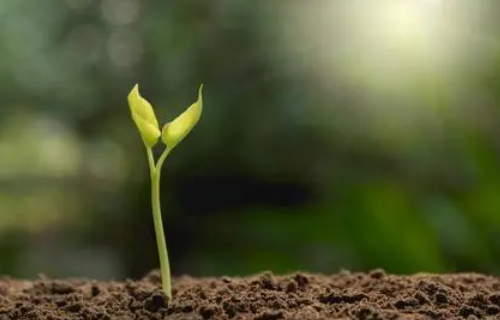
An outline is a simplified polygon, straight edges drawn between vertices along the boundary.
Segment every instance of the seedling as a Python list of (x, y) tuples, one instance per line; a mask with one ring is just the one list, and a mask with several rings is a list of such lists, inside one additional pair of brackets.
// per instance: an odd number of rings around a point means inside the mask
[[(138, 129), (146, 148), (150, 172), (152, 211), (161, 271), (162, 287), (165, 294), (170, 300), (172, 298), (171, 287), (171, 278), (170, 267), (167, 248), (164, 233), (162, 221), (160, 201), (160, 181), (161, 169), (165, 160), (169, 154), (186, 136), (191, 131), (198, 121), (201, 115), (203, 106), (202, 97), (202, 91), (203, 85), (200, 86), (198, 93), (198, 99), (180, 115), (174, 120), (164, 125), (161, 133), (158, 122), (153, 109), (150, 103), (140, 95), (138, 83), (136, 84), (128, 95), (128, 102), (130, 107), (132, 118)], [(160, 137), (166, 147), (156, 163), (152, 148), (157, 144)]]

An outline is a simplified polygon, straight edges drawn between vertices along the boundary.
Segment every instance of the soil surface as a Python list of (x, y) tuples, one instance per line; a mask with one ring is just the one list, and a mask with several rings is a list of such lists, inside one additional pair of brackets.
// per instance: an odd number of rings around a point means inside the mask
[(409, 276), (390, 275), (381, 270), (376, 270), (369, 273), (353, 273), (345, 272), (329, 276), (301, 273), (279, 276), (267, 273), (241, 278), (226, 277), (218, 278), (193, 278), (185, 277), (174, 279), (174, 299), (169, 302), (161, 292), (158, 274), (153, 272), (139, 281), (113, 282), (101, 282), (82, 280), (53, 280), (42, 276), (34, 281), (27, 281), (4, 278), (0, 279), (0, 320), (12, 319), (89, 320), (134, 319), (138, 320), (155, 319), (195, 319), (199, 320), (238, 319), (267, 320), (290, 319), (360, 319), (371, 320), (394, 319), (500, 319), (500, 278), (476, 274), (462, 274), (440, 275), (420, 274)]

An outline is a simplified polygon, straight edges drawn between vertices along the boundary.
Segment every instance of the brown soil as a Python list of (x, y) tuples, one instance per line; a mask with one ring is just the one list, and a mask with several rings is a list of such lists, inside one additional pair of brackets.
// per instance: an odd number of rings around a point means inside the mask
[(152, 273), (140, 281), (112, 282), (100, 282), (81, 280), (53, 280), (42, 277), (33, 282), (5, 278), (0, 281), (0, 320), (13, 319), (44, 319), (59, 320), (80, 319), (84, 320), (139, 319), (244, 319), (267, 320), (290, 319), (364, 319), (368, 320), (395, 319), (500, 319), (500, 278), (475, 274), (432, 275), (420, 274), (409, 276), (388, 275), (378, 269), (367, 274), (346, 272), (330, 276), (299, 273), (279, 277), (269, 273), (242, 278), (227, 277), (198, 279), (186, 277), (175, 279), (174, 300), (168, 302), (159, 289), (159, 279), (157, 273)]

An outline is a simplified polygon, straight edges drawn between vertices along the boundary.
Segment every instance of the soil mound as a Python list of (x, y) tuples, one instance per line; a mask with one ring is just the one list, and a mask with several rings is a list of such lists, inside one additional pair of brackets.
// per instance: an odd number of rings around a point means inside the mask
[(97, 320), (195, 319), (200, 320), (240, 319), (265, 320), (294, 319), (300, 320), (341, 319), (375, 320), (392, 319), (500, 319), (500, 278), (470, 273), (442, 275), (420, 274), (405, 276), (390, 275), (381, 270), (375, 270), (369, 273), (342, 273), (328, 276), (315, 274), (298, 273), (281, 276), (265, 273), (247, 277), (196, 278), (184, 277), (174, 279), (174, 299), (169, 302), (161, 292), (158, 274), (154, 271), (139, 281), (111, 282), (102, 282), (80, 279), (57, 280), (41, 277), (32, 282), (6, 278), (0, 279), (0, 320), (27, 319), (68, 320), (72, 319)]

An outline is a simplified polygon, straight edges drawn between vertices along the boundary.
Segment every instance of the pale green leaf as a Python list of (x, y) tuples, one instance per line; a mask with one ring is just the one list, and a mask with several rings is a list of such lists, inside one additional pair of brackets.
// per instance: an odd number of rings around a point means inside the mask
[(151, 147), (155, 145), (158, 139), (161, 135), (158, 122), (154, 113), (154, 111), (150, 103), (141, 96), (139, 92), (139, 87), (137, 83), (129, 94), (128, 97), (128, 101), (133, 119), (141, 135), (143, 140), (147, 147)]
[(163, 127), (162, 134), (162, 139), (169, 149), (173, 148), (185, 138), (197, 123), (201, 117), (203, 106), (202, 95), (202, 91), (203, 85), (201, 85), (199, 89), (198, 96), (198, 100), (194, 103), (188, 108), (180, 115), (174, 120), (168, 123)]

